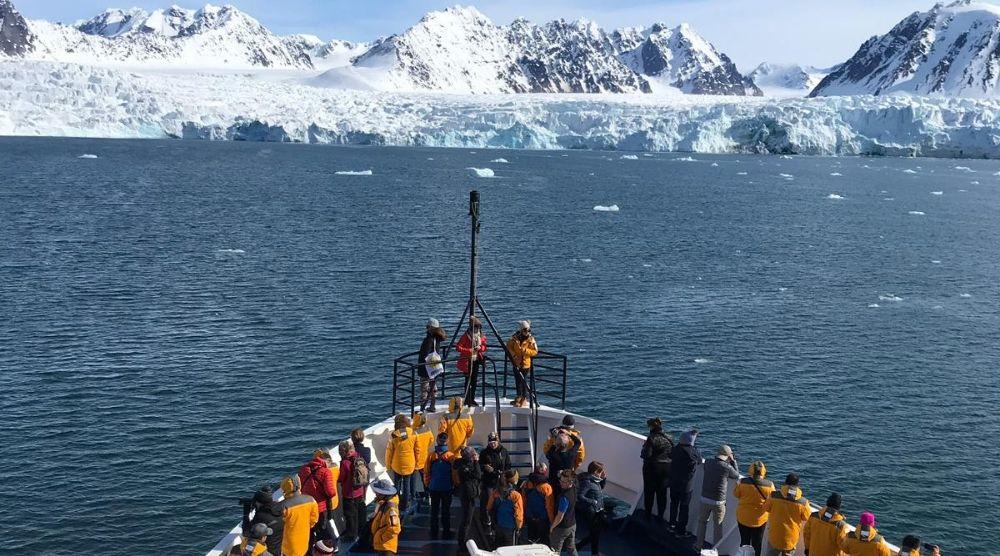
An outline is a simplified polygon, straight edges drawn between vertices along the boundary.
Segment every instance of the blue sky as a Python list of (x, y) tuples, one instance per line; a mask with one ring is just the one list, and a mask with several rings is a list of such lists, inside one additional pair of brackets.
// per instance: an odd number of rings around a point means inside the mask
[[(639, 26), (658, 21), (673, 25), (683, 22), (691, 23), (703, 36), (728, 55), (745, 71), (762, 61), (795, 62), (824, 66), (843, 61), (869, 36), (883, 33), (912, 11), (929, 9), (933, 0), (637, 0), (627, 2), (608, 0), (483, 0), (460, 2), (476, 7), (497, 23), (508, 23), (518, 15), (539, 22), (562, 17), (569, 20), (585, 17), (606, 27)], [(402, 31), (417, 21), (425, 12), (446, 7), (457, 2), (422, 0), (215, 0), (215, 4), (228, 3), (242, 9), (279, 34), (312, 33), (326, 39), (366, 40)], [(91, 17), (109, 7), (139, 7), (154, 9), (174, 3), (187, 7), (200, 7), (205, 1), (183, 0), (14, 0), (15, 5), (28, 17), (68, 22)]]

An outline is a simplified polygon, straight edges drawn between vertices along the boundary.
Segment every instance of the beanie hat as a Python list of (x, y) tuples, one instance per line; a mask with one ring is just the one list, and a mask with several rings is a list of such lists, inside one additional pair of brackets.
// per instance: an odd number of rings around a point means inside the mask
[(434, 328), (439, 328), (440, 326), (439, 322), (437, 319), (433, 318), (429, 318), (426, 324), (427, 327)]
[(438, 442), (443, 442), (441, 441), (447, 442), (448, 438), (448, 434), (446, 432), (442, 432), (438, 434), (436, 438)]
[(531, 324), (530, 320), (522, 320), (518, 322), (519, 330), (530, 330), (531, 326)]
[(281, 483), (281, 489), (284, 493), (286, 497), (301, 489), (301, 479), (296, 475), (291, 475), (284, 478)]
[(573, 416), (568, 414), (563, 417), (562, 421), (562, 425), (568, 427), (575, 427), (575, 420)]
[(724, 456), (728, 458), (733, 457), (733, 452), (730, 446), (724, 444), (720, 446), (720, 447), (717, 453), (718, 456)]
[(251, 531), (250, 536), (255, 539), (262, 539), (265, 537), (273, 534), (273, 530), (263, 523), (257, 523), (252, 527)]
[(762, 461), (758, 460), (750, 464), (748, 471), (750, 476), (755, 478), (762, 479), (766, 476), (766, 472), (767, 472), (765, 464)]
[(499, 436), (497, 432), (490, 432), (488, 435), (488, 441), (499, 441)]
[(834, 492), (827, 498), (826, 506), (839, 510), (842, 505), (842, 498), (840, 494)]
[(870, 512), (862, 512), (860, 515), (860, 522), (859, 522), (862, 527), (867, 526), (874, 526), (876, 522), (874, 514)]

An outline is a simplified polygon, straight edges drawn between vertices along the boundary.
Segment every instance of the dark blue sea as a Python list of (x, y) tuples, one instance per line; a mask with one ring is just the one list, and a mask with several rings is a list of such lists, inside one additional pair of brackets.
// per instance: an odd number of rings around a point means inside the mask
[[(763, 458), (773, 479), (798, 471), (808, 497), (822, 503), (832, 489), (842, 493), (850, 520), (871, 509), (891, 542), (915, 532), (954, 555), (992, 554), (1000, 540), (996, 509), (1000, 506), (1000, 252), (1000, 162), (922, 159), (804, 158), (660, 154), (623, 160), (620, 153), (317, 147), (269, 144), (7, 138), (0, 140), (0, 470), (8, 498), (0, 507), (3, 552), (15, 554), (204, 554), (241, 515), (236, 499), (298, 467), (314, 450), (389, 415), (392, 358), (417, 349), (429, 315), (453, 328), (468, 292), (468, 190), (482, 193), (481, 299), (505, 334), (529, 317), (542, 348), (570, 355), (569, 409), (641, 431), (646, 417), (660, 415), (670, 429), (698, 426), (704, 451), (728, 441), (742, 463)], [(468, 167), (493, 168), (496, 178), (473, 178)], [(336, 171), (371, 170), (372, 176), (336, 175)], [(620, 212), (596, 212), (593, 206), (617, 204)]]

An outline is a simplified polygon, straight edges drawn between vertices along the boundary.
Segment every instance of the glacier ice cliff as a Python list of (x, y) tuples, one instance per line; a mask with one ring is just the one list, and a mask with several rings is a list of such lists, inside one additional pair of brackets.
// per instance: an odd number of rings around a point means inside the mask
[(824, 155), (874, 155), (1000, 158), (1000, 101), (900, 96), (773, 99), (757, 98), (636, 95), (452, 95), (437, 93), (372, 93), (311, 87), (296, 79), (261, 78), (252, 74), (136, 72), (49, 62), (0, 61), (0, 135), (23, 135), (271, 141), (307, 143), (535, 149), (591, 149), (717, 153), (767, 153)]

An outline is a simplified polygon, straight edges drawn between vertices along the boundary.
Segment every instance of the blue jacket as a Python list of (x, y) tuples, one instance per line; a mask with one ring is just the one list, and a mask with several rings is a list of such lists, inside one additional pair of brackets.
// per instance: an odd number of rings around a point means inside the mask
[(606, 481), (598, 479), (588, 473), (582, 473), (579, 478), (579, 484), (578, 499), (580, 507), (591, 513), (596, 513), (604, 509), (604, 495), (603, 488)]
[(428, 490), (436, 492), (450, 492), (453, 488), (453, 481), (452, 477), (453, 465), (452, 461), (444, 456), (448, 451), (448, 446), (435, 446), (435, 451), (429, 457), (428, 464), (430, 468), (430, 473), (427, 483)]

